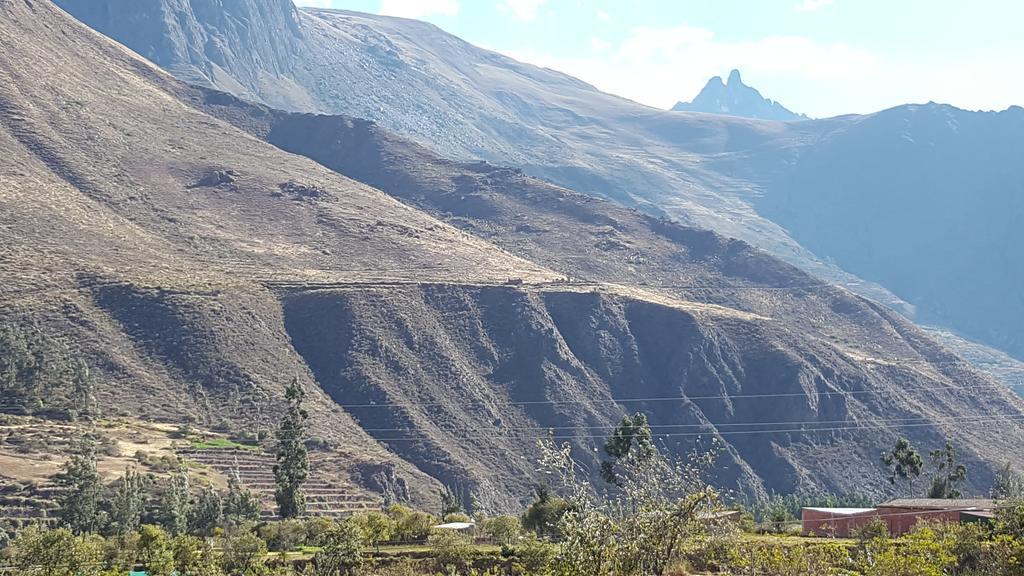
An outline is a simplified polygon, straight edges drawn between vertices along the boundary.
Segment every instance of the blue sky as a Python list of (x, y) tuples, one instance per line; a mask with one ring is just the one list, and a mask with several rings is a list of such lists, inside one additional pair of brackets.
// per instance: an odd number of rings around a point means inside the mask
[(1017, 0), (581, 0), (298, 0), (297, 4), (357, 10), (426, 20), (475, 44), (522, 60), (572, 74), (606, 91), (665, 109), (678, 100), (690, 100), (712, 75), (726, 76), (731, 68), (740, 68), (745, 82), (792, 109), (815, 117), (870, 112), (908, 102), (939, 101), (970, 109), (1003, 109), (1012, 104), (1024, 105), (1024, 2)]

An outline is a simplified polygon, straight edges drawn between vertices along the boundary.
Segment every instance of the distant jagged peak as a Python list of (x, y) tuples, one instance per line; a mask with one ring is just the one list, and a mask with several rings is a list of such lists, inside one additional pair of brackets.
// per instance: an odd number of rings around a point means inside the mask
[(808, 119), (805, 115), (794, 113), (777, 102), (763, 97), (758, 90), (743, 83), (740, 71), (733, 68), (724, 82), (720, 76), (713, 76), (692, 102), (680, 102), (673, 106), (672, 111), (690, 111), (780, 121), (794, 121)]

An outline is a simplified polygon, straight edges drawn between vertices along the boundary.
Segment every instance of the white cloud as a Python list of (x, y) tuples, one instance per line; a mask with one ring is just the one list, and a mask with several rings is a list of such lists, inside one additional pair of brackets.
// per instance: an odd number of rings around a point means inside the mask
[(437, 15), (444, 16), (456, 16), (459, 11), (459, 0), (382, 0), (378, 12), (383, 15), (403, 17), (404, 18), (419, 19), (429, 16)]
[(295, 0), (295, 4), (299, 6), (303, 6), (319, 8), (333, 8), (333, 0)]
[(595, 37), (592, 37), (590, 41), (591, 47), (594, 52), (604, 52), (611, 48), (611, 43), (603, 39)]
[(611, 21), (611, 17), (608, 12), (602, 10), (597, 12), (597, 18), (602, 21), (607, 22)]
[(545, 4), (547, 0), (503, 0), (498, 6), (499, 12), (506, 13), (510, 12), (514, 19), (525, 21), (531, 21), (537, 18), (538, 9)]
[(814, 12), (833, 4), (833, 0), (803, 0), (803, 2), (794, 6), (794, 10), (801, 12)]

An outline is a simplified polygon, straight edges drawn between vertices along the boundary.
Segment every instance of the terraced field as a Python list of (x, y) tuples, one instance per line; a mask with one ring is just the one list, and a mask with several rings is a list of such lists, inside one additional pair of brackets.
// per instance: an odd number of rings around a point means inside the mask
[[(226, 448), (186, 449), (178, 452), (181, 457), (204, 465), (226, 476), (235, 476), (242, 486), (255, 494), (263, 504), (262, 519), (276, 518), (277, 512), (274, 502), (275, 481), (273, 473), (274, 457), (263, 452)], [(372, 496), (352, 485), (339, 481), (322, 467), (323, 459), (312, 456), (310, 479), (304, 485), (307, 503), (306, 517), (319, 517), (342, 518), (357, 512), (381, 508), (381, 499)]]

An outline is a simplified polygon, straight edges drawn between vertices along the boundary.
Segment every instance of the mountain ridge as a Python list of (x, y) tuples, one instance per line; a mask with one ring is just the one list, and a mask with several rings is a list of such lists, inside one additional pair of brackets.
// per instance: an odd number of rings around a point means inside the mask
[(675, 111), (699, 112), (780, 121), (792, 121), (807, 120), (806, 116), (791, 111), (776, 101), (762, 97), (759, 91), (743, 83), (739, 70), (733, 69), (724, 83), (720, 76), (713, 76), (691, 102), (677, 102), (670, 110)]

